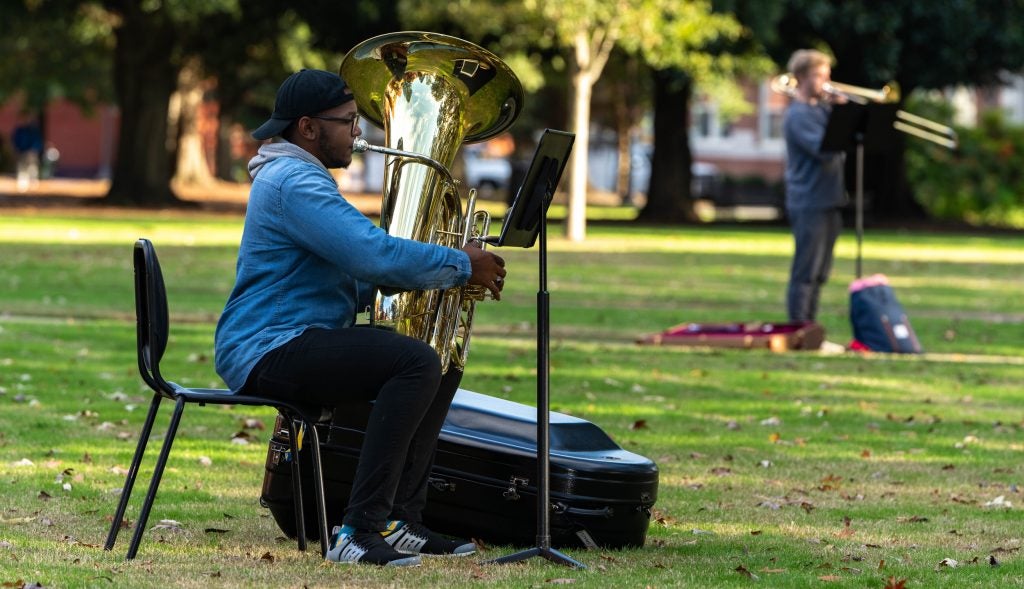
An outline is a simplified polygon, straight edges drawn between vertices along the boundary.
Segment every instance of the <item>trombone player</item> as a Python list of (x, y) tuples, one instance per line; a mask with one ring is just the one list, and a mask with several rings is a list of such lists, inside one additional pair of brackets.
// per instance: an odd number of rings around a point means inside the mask
[(845, 95), (829, 92), (832, 59), (822, 52), (811, 49), (802, 49), (793, 53), (788, 63), (788, 70), (795, 79), (796, 86), (789, 85), (787, 93), (792, 98), (782, 118), (786, 148), (785, 181), (785, 205), (795, 244), (786, 297), (788, 320), (795, 323), (815, 322), (821, 289), (828, 279), (833, 262), (833, 249), (842, 226), (841, 208), (847, 204), (844, 176), (845, 153), (841, 152), (820, 152), (833, 103), (846, 103)]

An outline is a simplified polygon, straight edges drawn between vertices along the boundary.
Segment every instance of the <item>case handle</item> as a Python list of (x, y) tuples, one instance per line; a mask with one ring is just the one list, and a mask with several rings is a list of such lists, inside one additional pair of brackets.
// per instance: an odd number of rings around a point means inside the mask
[(596, 509), (588, 509), (576, 507), (572, 507), (561, 502), (553, 503), (553, 510), (555, 514), (563, 514), (590, 517), (599, 517), (609, 519), (614, 516), (614, 508), (610, 506)]

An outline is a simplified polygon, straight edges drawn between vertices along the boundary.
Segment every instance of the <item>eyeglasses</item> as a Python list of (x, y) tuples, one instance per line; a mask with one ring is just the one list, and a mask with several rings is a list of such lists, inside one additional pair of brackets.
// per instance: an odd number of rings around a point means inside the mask
[(342, 123), (347, 125), (351, 124), (351, 132), (352, 136), (356, 136), (356, 130), (358, 127), (360, 119), (360, 115), (357, 113), (352, 116), (343, 118), (338, 117), (315, 115), (310, 115), (309, 118)]

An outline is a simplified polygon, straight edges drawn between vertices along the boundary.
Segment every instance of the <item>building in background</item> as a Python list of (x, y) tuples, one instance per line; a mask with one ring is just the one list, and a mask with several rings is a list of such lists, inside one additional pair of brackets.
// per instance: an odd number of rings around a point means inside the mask
[[(769, 192), (782, 183), (785, 149), (781, 129), (782, 117), (788, 98), (772, 91), (767, 80), (746, 86), (746, 99), (755, 106), (752, 113), (726, 123), (712, 101), (696, 99), (691, 105), (690, 136), (697, 196), (707, 196), (710, 190), (718, 190), (718, 198), (729, 201), (729, 186), (741, 186), (748, 191), (758, 186)], [(77, 106), (65, 100), (57, 100), (48, 107), (44, 116), (45, 146), (60, 154), (51, 171), (54, 176), (109, 179), (116, 155), (120, 111), (114, 105), (98, 105), (89, 116)], [(1024, 76), (1016, 75), (1004, 86), (987, 89), (955, 89), (947, 92), (957, 111), (956, 124), (972, 127), (986, 109), (999, 108), (1005, 111), (1010, 122), (1024, 125)], [(591, 185), (600, 190), (614, 190), (617, 153), (614, 148), (614, 138), (595, 128), (590, 153)], [(379, 190), (383, 169), (382, 158), (367, 157), (365, 163), (356, 163), (343, 180), (343, 188), (359, 191)], [(478, 149), (465, 165), (479, 167), (467, 171), (465, 177), (491, 188), (505, 176), (504, 167), (494, 163), (490, 149)], [(207, 101), (200, 109), (203, 144), (209, 166), (213, 167), (217, 125), (217, 104)], [(631, 155), (633, 166), (632, 192), (644, 192), (649, 171), (649, 144), (640, 140)], [(20, 118), (20, 101), (14, 100), (0, 107), (0, 139), (6, 152), (11, 154), (11, 135)], [(255, 142), (234, 150), (241, 160), (257, 147)], [(366, 124), (367, 138), (379, 142), (383, 135)], [(13, 168), (1, 172), (13, 174)]]

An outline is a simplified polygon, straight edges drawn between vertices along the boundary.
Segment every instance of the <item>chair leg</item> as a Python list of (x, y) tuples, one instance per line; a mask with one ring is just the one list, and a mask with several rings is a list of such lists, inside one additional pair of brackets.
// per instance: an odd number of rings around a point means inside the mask
[(311, 435), (311, 447), (313, 462), (313, 476), (318, 522), (320, 530), (321, 556), (325, 559), (328, 549), (328, 533), (326, 519), (326, 505), (323, 481), (323, 473), (321, 457), (319, 433), (314, 425), (310, 425), (308, 429)]
[(289, 434), (289, 440), (292, 458), (291, 463), (293, 499), (296, 522), (296, 532), (299, 551), (307, 551), (307, 543), (304, 507), (299, 450), (298, 443), (298, 434), (301, 422), (286, 415), (282, 415), (288, 424)]
[(161, 479), (186, 402), (184, 398), (178, 397), (174, 412), (172, 416), (158, 460), (153, 473), (146, 497), (143, 503), (127, 555), (125, 560), (132, 560), (136, 555)]
[(104, 549), (108, 551), (113, 549), (122, 524), (127, 505), (132, 491), (162, 398), (161, 394), (154, 394), (147, 416), (141, 431), (140, 436), (132, 462), (127, 474), (125, 482), (119, 499), (119, 503), (110, 528)]

